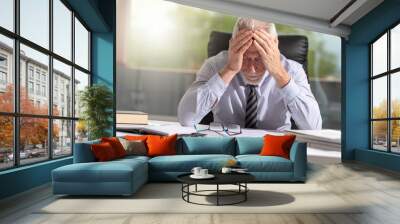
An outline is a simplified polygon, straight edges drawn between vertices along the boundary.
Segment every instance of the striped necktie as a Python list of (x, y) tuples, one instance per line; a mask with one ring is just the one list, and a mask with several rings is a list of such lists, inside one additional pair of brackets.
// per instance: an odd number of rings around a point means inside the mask
[(246, 113), (245, 128), (258, 128), (256, 127), (257, 123), (257, 103), (258, 103), (256, 90), (256, 86), (254, 85), (247, 85), (248, 90), (249, 88), (247, 99), (246, 109)]

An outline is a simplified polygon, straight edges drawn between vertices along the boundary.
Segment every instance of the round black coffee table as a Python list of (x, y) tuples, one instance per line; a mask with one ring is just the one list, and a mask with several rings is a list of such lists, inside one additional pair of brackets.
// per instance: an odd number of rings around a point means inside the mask
[[(215, 177), (211, 179), (194, 179), (190, 177), (191, 173), (188, 174), (183, 174), (178, 176), (176, 179), (182, 183), (182, 199), (189, 203), (203, 205), (215, 205), (219, 206), (226, 205), (232, 205), (244, 202), (247, 200), (247, 193), (249, 190), (246, 184), (255, 180), (255, 178), (253, 175), (246, 173), (233, 173), (225, 174), (219, 173), (213, 174)], [(216, 204), (205, 204), (194, 202), (190, 200), (190, 196), (216, 197)], [(221, 203), (221, 197), (231, 197), (234, 196), (241, 196), (239, 200), (229, 203)], [(216, 190), (198, 190), (196, 185), (216, 185)], [(220, 189), (220, 185), (234, 185), (238, 186), (238, 190), (228, 190)], [(195, 190), (190, 192), (190, 186), (195, 186)], [(215, 194), (205, 194), (210, 192), (215, 192)]]

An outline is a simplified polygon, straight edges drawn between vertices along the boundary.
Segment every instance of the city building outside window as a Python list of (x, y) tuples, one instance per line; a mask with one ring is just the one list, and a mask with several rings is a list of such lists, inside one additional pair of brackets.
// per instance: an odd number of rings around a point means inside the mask
[(0, 67), (6, 68), (7, 66), (7, 56), (2, 54), (0, 54)]
[(29, 94), (33, 94), (34, 92), (34, 85), (32, 81), (29, 81), (28, 84)]
[(29, 79), (33, 80), (34, 78), (34, 74), (33, 67), (31, 66), (29, 66), (29, 72), (28, 70), (29, 75)]
[(0, 71), (0, 84), (2, 85), (6, 85), (7, 83), (7, 75), (4, 71)]
[(8, 63), (7, 56), (3, 54), (0, 54), (0, 91), (3, 92), (6, 90), (7, 80), (8, 77), (7, 76)]
[(44, 96), (45, 98), (46, 94), (46, 86), (42, 86), (42, 96)]
[(48, 76), (44, 73), (43, 72), (41, 76), (42, 78), (42, 82), (46, 82), (46, 76)]
[(36, 80), (39, 81), (40, 81), (40, 70), (37, 69), (36, 72)]
[(40, 89), (40, 84), (36, 84), (36, 95), (40, 95), (41, 94)]

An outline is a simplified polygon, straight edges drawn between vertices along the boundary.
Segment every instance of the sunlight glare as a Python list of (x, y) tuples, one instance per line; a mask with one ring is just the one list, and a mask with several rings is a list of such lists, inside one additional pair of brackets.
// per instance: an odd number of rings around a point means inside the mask
[(171, 14), (172, 10), (177, 6), (168, 2), (152, 1), (135, 1), (135, 4), (133, 4), (131, 9), (133, 17), (129, 26), (135, 31), (131, 33), (134, 35), (135, 32), (141, 32), (134, 38), (141, 37), (143, 42), (150, 43), (153, 45), (166, 44), (168, 37), (172, 35), (174, 31), (174, 22), (172, 21)]

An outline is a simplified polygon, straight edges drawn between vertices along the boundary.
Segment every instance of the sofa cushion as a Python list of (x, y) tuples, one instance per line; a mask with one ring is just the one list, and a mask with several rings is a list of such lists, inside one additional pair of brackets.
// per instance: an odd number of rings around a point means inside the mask
[(219, 154), (234, 155), (235, 151), (235, 145), (234, 138), (228, 137), (183, 137), (181, 141), (181, 154), (189, 155), (210, 154)]
[(167, 172), (171, 171), (178, 172), (190, 172), (193, 167), (202, 167), (208, 169), (213, 172), (219, 171), (227, 162), (227, 161), (231, 159), (236, 159), (230, 155), (222, 155), (210, 154), (208, 155), (186, 155), (164, 156), (154, 157), (149, 160), (149, 170), (153, 172), (156, 171), (160, 171)]
[(148, 149), (148, 156), (155, 157), (155, 156), (174, 155), (176, 154), (176, 148), (177, 134), (173, 134), (175, 135), (166, 136), (162, 136), (152, 135), (148, 136), (146, 141)]
[(104, 137), (102, 138), (101, 139), (102, 143), (105, 142), (109, 143), (112, 147), (114, 151), (117, 158), (121, 158), (126, 156), (127, 154), (123, 146), (119, 140), (119, 138), (115, 137)]
[(263, 141), (263, 137), (237, 137), (236, 140), (237, 144), (236, 145), (236, 155), (253, 154), (259, 154), (262, 148), (264, 143)]
[(136, 140), (146, 141), (148, 136), (150, 135), (126, 135), (123, 137), (127, 140), (131, 140), (129, 141)]
[(115, 151), (110, 143), (107, 142), (103, 142), (98, 144), (93, 144), (91, 145), (91, 149), (96, 159), (96, 161), (100, 161), (101, 162), (113, 160), (118, 158)]
[(279, 136), (266, 134), (264, 137), (264, 144), (262, 149), (261, 150), (260, 155), (265, 156), (278, 156), (283, 157), (287, 159), (290, 159), (290, 150), (293, 143), (295, 141), (296, 135), (290, 134)]
[(249, 155), (239, 155), (235, 157), (238, 161), (241, 168), (247, 168), (249, 172), (292, 172), (293, 170), (293, 165), (292, 161), (289, 160), (282, 157), (272, 156)]
[(145, 141), (139, 140), (127, 140), (123, 138), (119, 138), (120, 141), (124, 148), (126, 152), (126, 155), (138, 155), (143, 156), (147, 155), (147, 150)]
[(147, 161), (151, 158), (146, 156), (131, 155), (130, 156), (126, 156), (126, 157), (115, 160), (112, 162), (125, 162), (130, 163), (132, 161), (139, 160), (137, 161), (149, 162)]
[[(52, 173), (53, 177), (53, 181), (62, 182), (128, 182), (132, 181), (132, 177), (135, 172), (147, 172), (147, 163), (143, 160), (137, 159), (123, 159), (121, 160), (117, 160), (105, 162), (101, 162), (81, 163), (72, 164), (57, 168)], [(147, 173), (142, 174), (147, 176)]]

